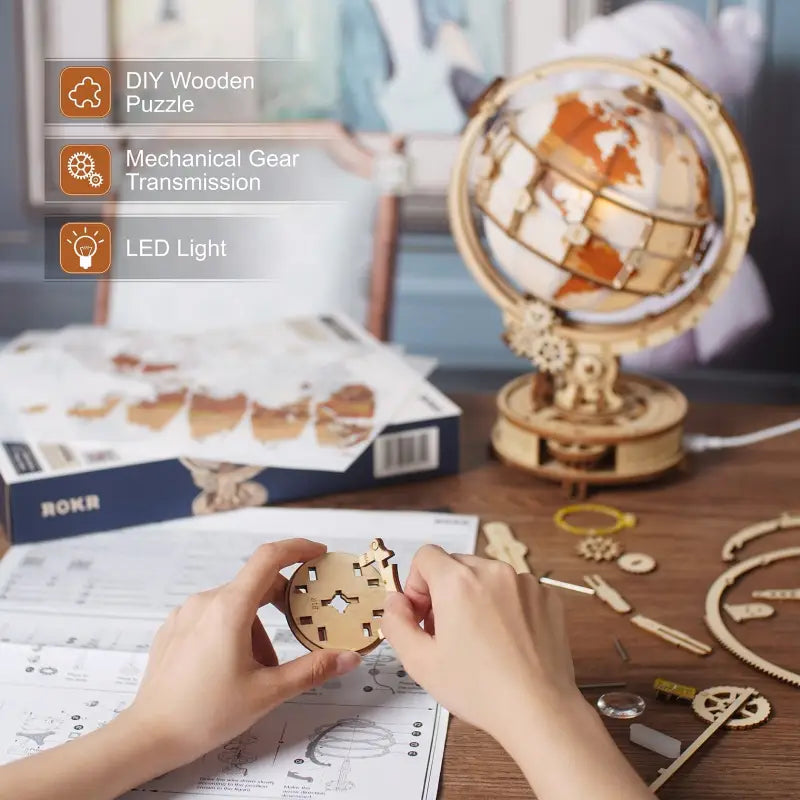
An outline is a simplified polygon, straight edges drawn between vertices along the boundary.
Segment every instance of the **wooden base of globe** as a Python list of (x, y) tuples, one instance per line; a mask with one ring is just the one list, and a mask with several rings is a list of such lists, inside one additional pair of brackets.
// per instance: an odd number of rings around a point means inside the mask
[(574, 418), (552, 405), (538, 410), (534, 407), (531, 375), (525, 375), (506, 385), (498, 395), (498, 417), (492, 432), (492, 446), (495, 453), (503, 462), (547, 479), (563, 483), (572, 493), (585, 494), (587, 486), (644, 482), (662, 475), (683, 462), (683, 425), (689, 404), (683, 394), (667, 383), (644, 377), (621, 375), (615, 388), (624, 401), (622, 410), (615, 414), (590, 420)]

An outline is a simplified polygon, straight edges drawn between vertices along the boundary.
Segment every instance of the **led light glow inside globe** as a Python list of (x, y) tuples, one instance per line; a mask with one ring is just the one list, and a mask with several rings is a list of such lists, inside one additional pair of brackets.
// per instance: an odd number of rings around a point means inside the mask
[(499, 268), (526, 294), (550, 304), (578, 320), (610, 323), (645, 316), (686, 295), (697, 277), (713, 220), (708, 171), (689, 132), (673, 117), (663, 111), (656, 94), (633, 86), (627, 89), (589, 88), (544, 97), (523, 110), (502, 112), (486, 136), (478, 168), (475, 200), (483, 215), (487, 240)]

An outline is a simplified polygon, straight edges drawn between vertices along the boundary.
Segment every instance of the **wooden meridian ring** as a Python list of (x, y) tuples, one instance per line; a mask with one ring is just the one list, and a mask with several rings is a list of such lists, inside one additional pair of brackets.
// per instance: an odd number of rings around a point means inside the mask
[(726, 626), (721, 611), (723, 597), (726, 591), (744, 574), (760, 567), (766, 566), (780, 560), (791, 558), (800, 558), (800, 547), (791, 547), (756, 556), (731, 567), (716, 579), (709, 588), (706, 598), (705, 609), (705, 622), (709, 630), (718, 641), (735, 656), (751, 666), (775, 678), (800, 687), (800, 673), (783, 668), (759, 656), (739, 641)]
[(660, 345), (694, 327), (702, 315), (722, 293), (741, 264), (755, 220), (753, 180), (749, 160), (738, 131), (716, 95), (663, 57), (653, 56), (635, 60), (595, 57), (566, 59), (545, 64), (514, 79), (495, 82), (475, 106), (474, 113), (463, 134), (449, 193), (449, 205), (452, 231), (459, 250), (475, 279), (506, 315), (521, 322), (525, 299), (490, 259), (482, 243), (471, 205), (470, 180), (475, 151), (484, 136), (487, 124), (510, 98), (524, 88), (553, 76), (576, 71), (599, 71), (628, 76), (655, 89), (676, 103), (692, 120), (708, 142), (719, 170), (724, 194), (724, 211), (720, 248), (713, 265), (690, 294), (667, 311), (633, 322), (603, 325), (583, 323), (563, 319), (553, 328), (556, 335), (580, 344), (583, 352), (596, 351), (620, 355)]

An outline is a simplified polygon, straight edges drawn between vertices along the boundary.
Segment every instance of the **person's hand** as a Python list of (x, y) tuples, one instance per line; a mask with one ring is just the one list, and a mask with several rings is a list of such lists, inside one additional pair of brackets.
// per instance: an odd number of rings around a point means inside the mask
[(519, 708), (527, 702), (536, 710), (545, 712), (578, 696), (560, 599), (556, 591), (542, 587), (533, 575), (517, 575), (508, 564), (466, 555), (449, 555), (437, 546), (424, 546), (415, 556), (403, 594), (390, 594), (382, 621), (382, 630), (412, 678), (454, 714), (502, 741)]
[(279, 666), (271, 643), (257, 615), (258, 608), (270, 602), (282, 610), (287, 580), (278, 573), (281, 568), (322, 555), (326, 546), (299, 538), (261, 546), (233, 580), (222, 587), (190, 597), (183, 606), (172, 612), (154, 639), (146, 672), (134, 703), (125, 714), (152, 732), (157, 732), (170, 750), (175, 766), (190, 762), (244, 731), (280, 703), (357, 667), (361, 660), (357, 653), (320, 650)]

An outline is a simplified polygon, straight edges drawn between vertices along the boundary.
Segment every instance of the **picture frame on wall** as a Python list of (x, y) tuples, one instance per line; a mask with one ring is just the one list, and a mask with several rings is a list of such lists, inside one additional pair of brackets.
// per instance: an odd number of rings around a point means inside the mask
[[(30, 199), (34, 206), (45, 206), (48, 191), (41, 147), (45, 137), (58, 135), (58, 126), (46, 125), (41, 107), (34, 98), (43, 96), (45, 58), (142, 59), (255, 59), (265, 71), (255, 121), (260, 124), (313, 119), (335, 119), (357, 134), (367, 145), (388, 136), (404, 138), (407, 164), (407, 218), (413, 228), (444, 225), (444, 200), (460, 133), (470, 104), (497, 75), (520, 73), (544, 59), (553, 43), (600, 9), (600, 0), (383, 0), (225, 0), (136, 0), (22, 0), (28, 91), (27, 128)], [(266, 59), (290, 59), (296, 67), (271, 83)], [(105, 125), (101, 136), (121, 141), (130, 134), (123, 125)], [(91, 25), (76, 26), (75, 19), (91, 20)]]

